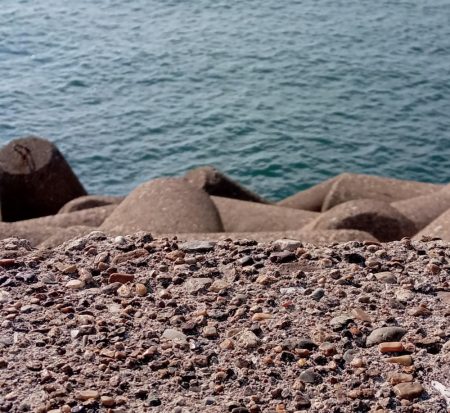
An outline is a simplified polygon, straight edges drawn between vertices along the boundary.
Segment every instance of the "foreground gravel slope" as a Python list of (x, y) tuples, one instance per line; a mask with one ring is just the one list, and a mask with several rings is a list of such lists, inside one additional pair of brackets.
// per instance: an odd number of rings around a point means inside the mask
[(150, 235), (141, 233), (128, 237), (107, 238), (99, 231), (65, 244), (55, 250), (33, 250), (24, 240), (10, 239), (0, 242), (0, 411), (69, 412), (277, 412), (447, 412), (445, 398), (431, 385), (434, 380), (450, 388), (450, 245), (441, 241), (417, 242), (405, 240), (388, 244), (350, 242), (328, 246), (314, 246), (288, 241), (259, 244), (251, 241), (183, 242), (175, 240), (153, 240)]

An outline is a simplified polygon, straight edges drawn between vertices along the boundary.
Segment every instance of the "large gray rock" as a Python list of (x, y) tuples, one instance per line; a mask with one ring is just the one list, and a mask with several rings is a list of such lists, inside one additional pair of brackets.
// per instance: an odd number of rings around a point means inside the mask
[(344, 173), (339, 176), (332, 185), (323, 202), (322, 211), (326, 211), (340, 204), (351, 200), (362, 199), (373, 199), (390, 203), (397, 201), (433, 193), (443, 188), (442, 185), (412, 181), (401, 180), (369, 175)]
[(386, 242), (412, 236), (416, 231), (415, 224), (386, 202), (373, 200), (354, 200), (336, 206), (330, 210), (321, 214), (315, 221), (305, 227), (305, 229), (312, 230), (350, 229), (364, 231), (371, 234), (380, 241)]
[(450, 209), (450, 185), (446, 185), (443, 189), (430, 194), (395, 202), (390, 204), (395, 208), (412, 221), (413, 221), (418, 231), (421, 230), (447, 210)]
[(313, 212), (281, 207), (277, 206), (212, 196), (211, 197), (219, 212), (225, 232), (256, 232), (273, 231), (296, 230), (303, 227), (314, 220), (320, 214)]
[(70, 201), (66, 204), (59, 210), (58, 214), (74, 212), (82, 210), (111, 205), (116, 205), (123, 201), (124, 196), (114, 196), (92, 195), (81, 196)]
[(337, 178), (335, 177), (330, 179), (329, 179), (307, 189), (299, 192), (293, 195), (278, 202), (277, 205), (285, 207), (299, 209), (304, 210), (317, 211), (321, 211), (323, 202), (326, 196), (330, 190), (333, 184)]
[(416, 240), (420, 240), (424, 236), (435, 238), (439, 238), (446, 241), (450, 241), (450, 208), (442, 214), (419, 232), (418, 232), (414, 238)]
[(63, 156), (54, 144), (44, 139), (32, 136), (12, 141), (0, 150), (1, 196), (1, 213), (3, 221), (15, 221), (56, 214), (63, 205), (73, 199), (87, 194), (85, 190)]
[(199, 240), (206, 241), (218, 241), (228, 239), (238, 240), (243, 239), (254, 240), (260, 242), (267, 242), (279, 240), (283, 238), (291, 240), (297, 240), (303, 243), (320, 244), (328, 244), (336, 242), (363, 241), (370, 241), (374, 242), (378, 241), (374, 236), (366, 232), (355, 230), (306, 230), (303, 229), (295, 231), (254, 232), (237, 232), (232, 233), (228, 232), (212, 233), (190, 233), (178, 234), (170, 233), (162, 234), (161, 237), (173, 238), (175, 236), (182, 241), (195, 241)]
[(269, 202), (257, 194), (249, 190), (211, 166), (205, 166), (203, 167), (196, 168), (186, 173), (185, 178), (189, 183), (197, 188), (201, 189), (211, 195), (228, 198), (238, 199), (252, 202), (265, 203)]
[(184, 180), (171, 178), (169, 179), (156, 179), (145, 183), (141, 185), (128, 195), (122, 203), (118, 205), (114, 211), (105, 221), (101, 227), (104, 230), (111, 230), (122, 233), (127, 234), (142, 230), (154, 233), (186, 233), (209, 232), (219, 232), (223, 230), (218, 211), (208, 195), (203, 190), (193, 187)]

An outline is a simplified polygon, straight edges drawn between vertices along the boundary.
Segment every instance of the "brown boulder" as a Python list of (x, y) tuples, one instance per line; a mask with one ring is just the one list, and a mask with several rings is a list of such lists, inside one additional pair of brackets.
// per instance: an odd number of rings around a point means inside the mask
[(446, 185), (443, 189), (430, 194), (395, 202), (390, 204), (405, 216), (415, 223), (417, 230), (421, 230), (443, 213), (450, 208), (450, 185)]
[(320, 230), (339, 229), (353, 229), (367, 232), (371, 234), (380, 241), (385, 242), (396, 240), (406, 237), (412, 236), (416, 231), (414, 223), (401, 214), (401, 213), (384, 201), (368, 200), (355, 200), (343, 203), (322, 214), (304, 229)]
[(82, 210), (111, 205), (116, 205), (123, 201), (124, 196), (113, 196), (91, 195), (86, 195), (74, 199), (65, 204), (59, 211), (57, 214), (74, 212)]
[(291, 240), (298, 240), (304, 243), (319, 244), (329, 244), (335, 242), (364, 241), (369, 241), (376, 242), (378, 240), (370, 234), (366, 232), (355, 230), (303, 230), (289, 231), (257, 232), (236, 232), (206, 233), (164, 234), (159, 237), (172, 238), (176, 236), (180, 241), (195, 241), (199, 240), (212, 241), (217, 241), (227, 239), (234, 239), (232, 240), (244, 239), (255, 240), (259, 242), (266, 242), (278, 240), (285, 238)]
[(156, 233), (181, 232), (219, 232), (223, 230), (218, 211), (208, 195), (203, 191), (188, 184), (184, 179), (158, 179), (147, 182), (141, 185), (128, 195), (122, 203), (117, 206), (115, 210), (104, 222), (101, 229), (106, 230), (112, 230), (122, 233), (131, 233), (142, 230)]
[(186, 173), (185, 178), (189, 183), (195, 187), (203, 190), (210, 195), (253, 202), (264, 203), (270, 203), (257, 194), (249, 190), (211, 166), (205, 166), (203, 167), (196, 168)]
[(32, 136), (12, 141), (0, 150), (1, 190), (1, 207), (2, 219), (9, 222), (56, 214), (61, 207), (72, 199), (86, 194), (85, 190), (64, 158), (55, 145), (48, 141), (37, 137)]
[(420, 240), (423, 236), (442, 239), (446, 241), (450, 241), (450, 209), (446, 211), (424, 228), (413, 238), (416, 240)]
[(334, 177), (295, 194), (278, 202), (277, 205), (292, 208), (304, 210), (316, 211), (320, 212), (322, 208), (323, 201), (331, 188), (337, 177)]
[(322, 211), (327, 211), (335, 206), (348, 201), (358, 199), (373, 199), (390, 203), (397, 201), (433, 193), (443, 188), (443, 186), (435, 184), (395, 179), (369, 175), (344, 173), (337, 177), (330, 189), (323, 202)]
[(301, 228), (316, 218), (320, 214), (313, 212), (281, 207), (270, 205), (227, 198), (213, 196), (212, 199), (219, 212), (225, 232), (250, 232), (273, 231), (296, 230)]

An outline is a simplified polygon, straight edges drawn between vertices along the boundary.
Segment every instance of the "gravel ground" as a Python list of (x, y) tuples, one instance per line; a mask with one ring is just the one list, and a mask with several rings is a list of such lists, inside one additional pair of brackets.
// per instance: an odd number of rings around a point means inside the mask
[(316, 247), (285, 240), (259, 244), (250, 240), (209, 242), (154, 239), (148, 234), (138, 233), (133, 236), (108, 238), (98, 231), (87, 236), (67, 243), (53, 250), (33, 250), (27, 241), (10, 238), (0, 242), (0, 412), (212, 412), (254, 413), (261, 412), (447, 412), (445, 398), (432, 386), (434, 381), (450, 388), (450, 244), (435, 240), (417, 242), (406, 239), (388, 244), (351, 242)]

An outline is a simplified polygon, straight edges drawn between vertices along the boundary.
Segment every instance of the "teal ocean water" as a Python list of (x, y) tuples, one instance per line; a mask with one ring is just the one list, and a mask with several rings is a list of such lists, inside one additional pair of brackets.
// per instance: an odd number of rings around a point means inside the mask
[(47, 137), (59, 146), (90, 193), (123, 194), (152, 177), (181, 174), (198, 165), (213, 164), (268, 198), (279, 199), (345, 170), (436, 182), (450, 182), (450, 2), (446, 0), (411, 1), (363, 0), (135, 0), (131, 1), (115, 0), (0, 0), (0, 143), (31, 133)]

